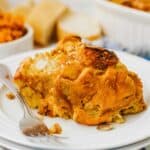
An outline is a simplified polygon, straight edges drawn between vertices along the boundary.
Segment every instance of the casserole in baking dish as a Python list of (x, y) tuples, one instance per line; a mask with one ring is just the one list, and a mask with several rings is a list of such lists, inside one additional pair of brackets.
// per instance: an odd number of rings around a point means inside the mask
[(110, 0), (110, 1), (115, 3), (118, 4), (132, 8), (133, 8), (147, 12), (150, 12), (150, 0)]
[(149, 52), (150, 54), (150, 14), (146, 12), (137, 10), (132, 8), (125, 7), (121, 5), (118, 5), (107, 0), (96, 0), (98, 4), (99, 10), (99, 20), (100, 20), (105, 32), (112, 41), (120, 43), (123, 47), (128, 48), (129, 51), (132, 52), (136, 53), (143, 52), (141, 53)]

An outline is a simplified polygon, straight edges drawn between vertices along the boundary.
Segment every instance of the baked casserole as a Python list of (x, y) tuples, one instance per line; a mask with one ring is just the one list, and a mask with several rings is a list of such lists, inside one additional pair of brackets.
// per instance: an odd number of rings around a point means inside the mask
[(123, 5), (129, 7), (144, 11), (149, 12), (150, 12), (150, 0), (109, 0), (115, 3)]
[(51, 52), (40, 53), (33, 57), (26, 58), (20, 65), (15, 74), (14, 81), (22, 95), (31, 108), (36, 108), (40, 114), (52, 117), (60, 117), (73, 120), (79, 123), (87, 125), (94, 125), (111, 122), (124, 122), (124, 115), (137, 113), (142, 111), (147, 107), (143, 99), (142, 83), (138, 76), (133, 72), (129, 71), (125, 65), (121, 63), (115, 53), (103, 48), (90, 46), (82, 42), (81, 38), (76, 36), (69, 36), (59, 42), (56, 48)]

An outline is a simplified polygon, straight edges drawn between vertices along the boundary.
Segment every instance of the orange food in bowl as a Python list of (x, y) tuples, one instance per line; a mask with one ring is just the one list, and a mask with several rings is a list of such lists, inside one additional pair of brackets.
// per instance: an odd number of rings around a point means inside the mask
[(25, 35), (26, 34), (26, 30), (24, 26), (24, 19), (23, 21), (22, 17), (14, 15), (13, 15), (10, 13), (6, 13), (0, 12), (0, 43), (2, 43), (12, 41), (17, 39)]
[(111, 0), (111, 1), (125, 6), (133, 8), (144, 11), (149, 12), (150, 10), (150, 0)]

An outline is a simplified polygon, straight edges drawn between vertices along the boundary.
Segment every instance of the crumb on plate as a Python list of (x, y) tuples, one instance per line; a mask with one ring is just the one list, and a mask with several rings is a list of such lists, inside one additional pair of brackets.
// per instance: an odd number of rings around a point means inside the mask
[(49, 134), (61, 134), (62, 133), (62, 129), (60, 125), (61, 124), (56, 123), (54, 124), (53, 125), (50, 129), (49, 127)]
[(97, 130), (108, 131), (114, 129), (113, 125), (109, 123), (105, 123), (101, 124), (97, 126)]
[(9, 92), (7, 94), (6, 92), (6, 97), (10, 100), (11, 100), (15, 99), (15, 95), (13, 93)]
[(43, 124), (39, 124), (32, 127), (28, 128), (26, 128), (24, 129), (23, 132), (26, 136), (37, 136), (42, 135), (40, 136), (44, 135), (43, 136), (47, 135), (49, 131), (47, 127)]

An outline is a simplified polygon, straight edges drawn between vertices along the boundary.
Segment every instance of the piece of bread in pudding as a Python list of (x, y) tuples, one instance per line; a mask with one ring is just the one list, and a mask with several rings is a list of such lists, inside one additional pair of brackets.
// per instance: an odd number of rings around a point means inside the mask
[(79, 13), (72, 12), (68, 10), (69, 11), (65, 11), (67, 12), (63, 14), (57, 22), (57, 38), (60, 40), (66, 37), (66, 36), (73, 35), (79, 36), (83, 38), (85, 38), (89, 40), (96, 40), (102, 37), (102, 28), (99, 23), (98, 21), (94, 20), (89, 16)]
[(92, 47), (83, 43), (80, 37), (74, 36), (69, 36), (59, 42), (56, 48), (51, 52), (47, 52), (35, 55), (37, 56), (27, 58), (21, 63), (14, 76), (14, 80), (19, 90), (31, 108), (38, 108), (39, 113), (52, 117), (70, 118), (77, 122), (87, 125), (95, 125), (108, 122), (123, 122), (124, 120), (123, 115), (137, 113), (142, 111), (147, 107), (143, 99), (142, 83), (138, 76), (134, 72), (130, 72), (125, 65), (121, 63), (115, 53), (103, 48)]

